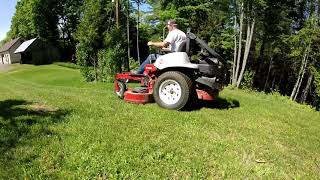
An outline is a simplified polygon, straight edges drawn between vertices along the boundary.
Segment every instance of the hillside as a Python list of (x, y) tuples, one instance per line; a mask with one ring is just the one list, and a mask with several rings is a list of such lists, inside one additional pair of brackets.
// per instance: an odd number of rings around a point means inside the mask
[(308, 106), (300, 105), (279, 95), (268, 95), (260, 93), (226, 89), (220, 95), (219, 99), (211, 104), (203, 104), (195, 110), (186, 112), (171, 111), (159, 108), (156, 104), (138, 105), (123, 102), (114, 95), (112, 83), (85, 83), (77, 70), (55, 65), (41, 66), (16, 65), (8, 72), (0, 72), (0, 179), (14, 178), (65, 179), (77, 178), (81, 179), (104, 178), (156, 179), (163, 178), (219, 178), (242, 179), (246, 178), (293, 179), (317, 179), (320, 175), (320, 114)]

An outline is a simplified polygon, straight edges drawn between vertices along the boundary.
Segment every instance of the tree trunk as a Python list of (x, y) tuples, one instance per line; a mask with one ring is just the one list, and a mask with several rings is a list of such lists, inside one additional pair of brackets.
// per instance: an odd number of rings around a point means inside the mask
[(303, 81), (305, 72), (306, 71), (306, 67), (308, 62), (308, 55), (307, 55), (304, 65), (302, 74), (300, 80), (299, 84), (298, 85), (297, 91), (294, 97), (294, 100), (296, 100), (298, 94), (299, 94), (302, 81)]
[(139, 44), (139, 23), (140, 19), (139, 21), (140, 17), (140, 5), (138, 2), (137, 6), (138, 8), (138, 12), (137, 17), (138, 15), (137, 20), (137, 52), (138, 62), (140, 63), (141, 62), (140, 59)]
[(300, 101), (301, 103), (305, 103), (308, 95), (308, 93), (310, 89), (313, 77), (314, 76), (310, 73), (307, 83), (307, 84), (304, 90), (303, 91)]
[(128, 45), (127, 50), (128, 58), (125, 66), (126, 70), (126, 71), (130, 71), (130, 63), (129, 65), (130, 57), (130, 34), (129, 27), (130, 29), (129, 19), (130, 11), (129, 13), (129, 8), (130, 4), (129, 0), (127, 2), (127, 41)]
[(247, 33), (249, 33), (249, 35), (247, 35), (246, 45), (245, 50), (245, 52), (242, 64), (242, 68), (238, 79), (237, 86), (238, 87), (239, 87), (242, 80), (243, 76), (245, 70), (248, 57), (250, 50), (253, 34), (255, 23), (255, 19), (254, 17), (252, 24), (250, 29), (250, 24), (248, 24), (248, 28)]
[[(281, 84), (283, 76), (283, 74), (281, 72), (279, 79), (278, 85), (278, 89), (276, 89), (280, 91), (281, 89)], [(273, 89), (272, 88), (272, 90), (273, 90)]]
[(242, 47), (242, 31), (243, 23), (244, 13), (243, 6), (244, 6), (242, 2), (240, 9), (241, 12), (240, 17), (240, 23), (239, 36), (239, 40), (238, 53), (237, 62), (236, 69), (235, 78), (233, 82), (233, 84), (235, 87), (238, 79), (238, 75), (240, 66), (240, 62)]
[[(264, 62), (266, 58), (265, 57), (265, 48), (268, 41), (266, 35), (268, 33), (264, 33), (260, 35), (264, 38), (262, 38), (261, 47), (259, 48), (259, 52), (257, 60), (257, 64), (254, 66), (256, 66), (254, 74), (259, 74), (264, 73), (261, 71), (264, 71), (264, 63), (258, 63), (260, 62)], [(258, 82), (260, 83), (257, 84), (259, 88), (262, 88), (262, 83)]]
[[(65, 33), (63, 25), (62, 26), (60, 22), (58, 25), (58, 26), (60, 29), (62, 33), (63, 43), (63, 48), (66, 48), (66, 44)], [(63, 24), (65, 25), (65, 23), (64, 18), (59, 19), (62, 20), (63, 20)]]
[(319, 11), (318, 13), (319, 9), (319, 2), (320, 1), (316, 0), (314, 2), (315, 11), (314, 9), (315, 13), (315, 16), (318, 17), (319, 17)]
[(307, 57), (308, 51), (308, 47), (305, 51), (304, 56), (302, 60), (301, 66), (300, 69), (298, 78), (294, 87), (291, 94), (290, 99), (293, 100), (297, 93), (297, 90), (301, 80), (301, 74), (303, 73), (305, 64)]
[(250, 26), (248, 22), (247, 29), (247, 34), (245, 48), (244, 56), (242, 62), (242, 66), (241, 71), (238, 77), (237, 78), (237, 88), (239, 88), (240, 82), (238, 81), (241, 81), (242, 76), (244, 68), (243, 66), (244, 66), (246, 62), (245, 61), (245, 57), (247, 53), (248, 49), (247, 49), (250, 36)]
[[(294, 100), (294, 98), (296, 95), (298, 86), (300, 82), (301, 76), (299, 71), (299, 75), (294, 87), (291, 94), (290, 99), (293, 100)], [(303, 63), (305, 62), (302, 62), (301, 69), (303, 68)]]
[(271, 86), (272, 89), (274, 89), (276, 77), (276, 76), (273, 72), (273, 78)]
[(237, 23), (236, 15), (235, 14), (234, 21), (235, 21), (234, 28), (235, 33), (234, 34), (234, 59), (233, 63), (232, 78), (232, 84), (235, 84), (236, 80), (235, 69), (236, 69), (237, 57), (237, 37), (236, 33), (237, 35), (237, 31), (236, 27)]
[(98, 76), (97, 65), (97, 61), (95, 57), (91, 57), (92, 61), (93, 61), (94, 71), (95, 77), (94, 75), (95, 79), (95, 82), (99, 81), (98, 80)]
[(269, 78), (271, 69), (272, 69), (273, 57), (274, 56), (271, 56), (270, 61), (270, 62), (267, 75), (264, 87), (264, 92), (266, 90)]

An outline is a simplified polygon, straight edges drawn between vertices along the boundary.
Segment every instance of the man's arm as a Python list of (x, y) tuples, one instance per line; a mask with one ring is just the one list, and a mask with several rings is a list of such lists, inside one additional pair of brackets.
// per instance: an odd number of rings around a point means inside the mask
[(168, 46), (169, 44), (169, 43), (165, 41), (161, 42), (155, 42), (149, 41), (148, 44), (148, 46), (154, 46), (159, 48), (163, 48)]

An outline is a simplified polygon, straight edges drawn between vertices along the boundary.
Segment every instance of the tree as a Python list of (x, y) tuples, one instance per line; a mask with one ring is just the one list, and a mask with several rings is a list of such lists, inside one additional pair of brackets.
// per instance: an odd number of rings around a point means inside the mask
[(138, 62), (142, 62), (140, 60), (140, 55), (139, 40), (139, 32), (140, 16), (140, 5), (146, 2), (146, 0), (134, 0), (135, 4), (136, 2), (137, 8), (137, 26), (136, 24), (137, 31), (137, 35), (136, 39), (137, 37), (136, 41), (137, 49)]
[[(38, 37), (49, 42), (54, 44), (58, 47), (63, 51), (63, 58), (67, 59), (71, 59), (75, 51), (76, 42), (74, 38), (74, 34), (78, 26), (80, 18), (81, 11), (81, 7), (83, 3), (83, 0), (68, 0), (64, 1), (54, 0), (22, 0), (17, 2), (15, 15), (13, 16), (10, 30), (7, 38), (9, 39), (17, 37), (20, 37), (27, 40), (33, 38)], [(60, 38), (63, 42), (62, 46), (60, 46)]]
[[(129, 65), (127, 61), (131, 56), (139, 60), (149, 53), (149, 47), (145, 45), (148, 39), (159, 40), (164, 31), (164, 24), (169, 19), (176, 19), (181, 30), (185, 31), (189, 28), (225, 58), (231, 66), (228, 74), (229, 82), (238, 88), (245, 84), (250, 88), (268, 92), (277, 91), (282, 94), (290, 96), (294, 100), (320, 107), (320, 63), (316, 60), (320, 58), (319, 17), (319, 0), (289, 0), (285, 1), (271, 0), (219, 0), (215, 1), (199, 0), (182, 1), (178, 0), (134, 0), (120, 1), (119, 12), (119, 28), (116, 28), (115, 8), (111, 1), (105, 0), (67, 0), (63, 1), (53, 0), (19, 0), (17, 4), (10, 31), (4, 42), (16, 37), (21, 37), (25, 39), (30, 39), (36, 37), (51, 41), (59, 45), (64, 52), (64, 58), (69, 59), (76, 50), (77, 63), (82, 66), (82, 72), (88, 81), (111, 81), (114, 73), (122, 71), (122, 65), (129, 71)], [(153, 12), (149, 14), (140, 11), (140, 5), (147, 1), (153, 8)], [(132, 3), (135, 3), (137, 9), (132, 16)], [(198, 52), (197, 46), (191, 46), (192, 52)]]
[(36, 16), (35, 9), (37, 9), (37, 4), (38, 4), (36, 0), (22, 0), (17, 2), (16, 9), (15, 13), (12, 19), (10, 31), (8, 34), (11, 38), (19, 37), (23, 38), (28, 39), (34, 38), (37, 34), (37, 27), (35, 23)]
[(66, 0), (64, 1), (58, 1), (57, 7), (58, 11), (57, 13), (58, 15), (58, 27), (60, 39), (62, 40), (63, 44), (63, 59), (67, 59), (70, 60), (74, 57), (75, 51), (76, 42), (75, 37), (75, 33), (78, 27), (80, 20), (80, 18), (82, 11), (83, 0)]
[(11, 27), (9, 34), (11, 38), (17, 37), (21, 37), (25, 39), (30, 39), (36, 37), (46, 40), (50, 41), (52, 43), (57, 44), (59, 37), (58, 28), (57, 24), (58, 24), (57, 6), (58, 0), (22, 0), (17, 2), (15, 15), (13, 17)]
[(115, 21), (114, 6), (110, 1), (106, 0), (97, 1), (95, 0), (85, 0), (83, 10), (83, 16), (78, 27), (76, 38), (79, 43), (77, 45), (77, 62), (82, 68), (81, 72), (82, 72), (87, 81), (109, 81), (114, 78), (114, 74), (121, 71), (121, 66), (126, 57), (123, 50), (125, 47), (125, 35), (124, 30), (120, 27), (119, 30), (116, 26)]
[[(250, 51), (256, 20), (258, 9), (262, 9), (266, 7), (265, 1), (261, 0), (262, 1), (239, 1), (241, 2), (234, 1), (234, 5), (232, 6), (239, 8), (233, 8), (237, 11), (238, 10), (240, 15), (239, 22), (240, 20), (239, 27), (239, 31), (237, 35), (234, 36), (235, 40), (235, 48), (238, 47), (238, 50), (235, 50), (234, 53), (237, 53), (237, 58), (235, 58), (236, 56), (235, 54), (234, 56), (233, 73), (232, 78), (233, 76), (232, 84), (237, 87), (239, 87), (243, 77), (244, 72), (246, 68), (248, 58)], [(244, 53), (242, 56), (242, 45), (243, 27), (243, 26), (245, 25), (247, 29), (245, 43), (246, 41)], [(238, 34), (239, 38), (239, 42), (237, 47), (236, 43), (236, 39)], [(238, 13), (235, 13), (235, 18), (233, 19), (236, 19), (236, 14)], [(234, 26), (237, 27), (237, 25)], [(241, 66), (241, 71), (240, 69)]]
[(294, 48), (292, 48), (291, 57), (297, 58), (301, 58), (300, 70), (299, 71), (297, 80), (291, 93), (290, 99), (295, 100), (296, 100), (298, 95), (300, 91), (301, 85), (309, 65), (310, 54), (317, 54), (318, 52), (318, 48), (317, 47), (316, 52), (312, 52), (315, 46), (316, 47), (317, 46), (317, 42), (319, 38), (319, 32), (317, 22), (317, 18), (313, 17), (308, 20), (307, 21), (305, 27), (300, 30), (296, 35), (289, 37), (289, 40)]
[(130, 69), (130, 64), (129, 64), (131, 56), (130, 58), (130, 0), (127, 0), (126, 7), (126, 15), (127, 31), (127, 54), (128, 58), (126, 62), (126, 70), (129, 71)]
[[(97, 81), (98, 79), (98, 71), (97, 67), (98, 61), (98, 50), (103, 47), (103, 34), (105, 31), (105, 23), (110, 25), (110, 20), (108, 21), (107, 17), (108, 13), (104, 10), (107, 5), (106, 1), (86, 0), (84, 4), (84, 15), (79, 25), (77, 33), (77, 38), (78, 42), (77, 49), (77, 60), (79, 65), (83, 67), (82, 71), (87, 80), (90, 81), (94, 80)], [(90, 70), (90, 66), (93, 66), (94, 74)], [(109, 9), (111, 6), (109, 3)]]

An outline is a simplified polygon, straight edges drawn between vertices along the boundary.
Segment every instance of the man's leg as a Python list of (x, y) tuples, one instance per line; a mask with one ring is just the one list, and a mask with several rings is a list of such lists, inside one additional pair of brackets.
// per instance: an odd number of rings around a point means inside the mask
[(145, 67), (147, 64), (151, 64), (152, 62), (153, 61), (157, 59), (157, 58), (161, 56), (160, 54), (150, 54), (146, 59), (140, 66), (136, 73), (138, 74), (142, 74), (144, 71)]

